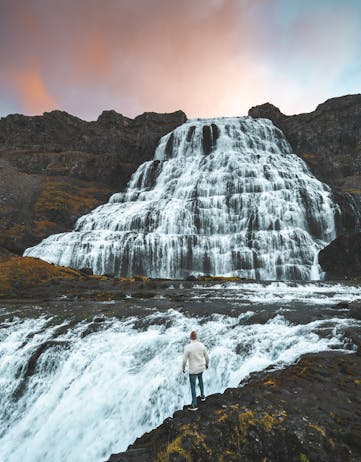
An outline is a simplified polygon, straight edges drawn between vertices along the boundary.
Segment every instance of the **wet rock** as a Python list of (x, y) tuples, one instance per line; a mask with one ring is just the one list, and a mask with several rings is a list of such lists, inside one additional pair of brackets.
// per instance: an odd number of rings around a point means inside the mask
[(361, 277), (361, 232), (339, 236), (326, 247), (318, 253), (318, 260), (322, 268), (327, 274), (328, 278), (340, 278)]
[(361, 300), (359, 300), (352, 302), (350, 305), (350, 313), (353, 318), (359, 320), (361, 320)]
[(332, 352), (306, 355), (297, 363), (286, 369), (253, 374), (242, 388), (227, 389), (224, 394), (218, 394), (207, 397), (207, 401), (199, 404), (199, 411), (192, 414), (186, 411), (179, 411), (174, 414), (172, 419), (167, 419), (161, 426), (137, 439), (127, 452), (121, 454), (123, 462), (132, 460), (131, 451), (138, 448), (147, 448), (151, 453), (151, 459), (165, 462), (173, 460), (220, 461), (220, 460), (253, 462), (267, 460), (274, 462), (311, 461), (325, 462), (358, 461), (361, 456), (361, 427), (359, 423), (361, 416), (361, 379), (360, 375), (361, 359), (360, 355)]
[(83, 268), (79, 269), (79, 271), (80, 272), (85, 275), (93, 275), (93, 270), (90, 268)]
[(338, 308), (345, 309), (349, 307), (349, 303), (347, 302), (340, 302), (336, 304), (337, 309)]
[(152, 459), (151, 459), (150, 455), (151, 453), (149, 449), (146, 449), (141, 448), (137, 449), (130, 450), (126, 453), (121, 453), (113, 455), (109, 458), (108, 462), (151, 462)]

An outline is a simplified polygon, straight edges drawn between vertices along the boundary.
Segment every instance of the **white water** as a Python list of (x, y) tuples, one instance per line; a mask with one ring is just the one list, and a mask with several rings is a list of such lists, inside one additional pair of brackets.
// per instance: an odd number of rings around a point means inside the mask
[(196, 290), (193, 298), (204, 298), (210, 296), (214, 299), (236, 299), (237, 305), (248, 304), (275, 304), (283, 306), (296, 303), (302, 306), (328, 306), (326, 305), (335, 306), (337, 303), (344, 302), (350, 303), (357, 300), (361, 300), (361, 287), (359, 286), (320, 282), (306, 283), (275, 282), (267, 283), (237, 283), (228, 282), (206, 286), (201, 284), (196, 285)]
[(131, 179), (126, 192), (113, 195), (109, 202), (79, 219), (74, 232), (50, 236), (37, 246), (26, 250), (25, 255), (38, 257), (52, 263), (79, 268), (91, 268), (95, 273), (120, 275), (145, 274), (152, 277), (183, 278), (190, 274), (238, 275), (244, 277), (268, 280), (316, 280), (322, 277), (316, 258), (318, 251), (335, 238), (335, 208), (328, 186), (317, 180), (298, 156), (291, 154), (290, 148), (282, 133), (269, 120), (245, 117), (190, 120), (161, 139), (153, 160), (140, 166)]
[[(254, 313), (249, 312), (236, 317), (213, 315), (203, 318), (190, 318), (170, 309), (168, 313), (152, 313), (146, 320), (143, 329), (135, 326), (136, 319), (108, 319), (101, 327), (101, 331), (83, 336), (89, 324), (83, 321), (57, 336), (57, 327), (50, 318), (17, 319), (4, 323), (0, 331), (0, 460), (8, 462), (100, 462), (107, 459), (111, 453), (122, 451), (137, 437), (160, 424), (165, 418), (190, 401), (189, 385), (186, 377), (180, 371), (182, 351), (190, 331), (195, 328), (210, 352), (211, 368), (204, 374), (206, 393), (222, 392), (228, 386), (235, 386), (252, 371), (260, 370), (271, 364), (281, 365), (292, 362), (302, 354), (342, 346), (340, 331), (354, 321), (336, 318), (312, 322), (305, 325), (291, 325), (279, 314), (265, 324), (243, 325), (244, 321)], [(32, 374), (24, 384), (24, 370), (35, 350), (52, 338), (54, 343), (39, 356)], [(23, 382), (24, 390), (15, 399), (14, 392)], [(327, 338), (322, 338), (317, 334), (324, 329), (331, 333)]]

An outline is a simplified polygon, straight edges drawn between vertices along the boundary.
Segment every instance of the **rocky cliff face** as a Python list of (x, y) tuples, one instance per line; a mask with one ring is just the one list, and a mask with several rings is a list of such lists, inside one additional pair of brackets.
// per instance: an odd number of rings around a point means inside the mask
[(268, 103), (249, 109), (249, 115), (256, 118), (268, 118), (283, 131), (294, 151), (304, 159), (316, 177), (325, 182), (331, 186), (342, 209), (342, 217), (338, 224), (340, 234), (345, 231), (352, 232), (358, 230), (361, 225), (360, 213), (361, 197), (361, 94), (330, 99), (317, 107), (315, 111), (309, 113), (289, 116), (282, 114), (278, 108)]
[(153, 157), (155, 148), (160, 138), (186, 120), (185, 114), (180, 111), (168, 114), (145, 113), (132, 120), (114, 111), (104, 111), (95, 122), (87, 122), (61, 111), (54, 111), (40, 116), (31, 117), (15, 114), (0, 119), (0, 247), (16, 253), (22, 253), (25, 248), (33, 245), (50, 234), (70, 230), (77, 218), (102, 203), (106, 202), (110, 194), (123, 188), (131, 175), (140, 164)]
[(330, 279), (347, 278), (361, 278), (361, 233), (353, 233), (351, 234), (341, 235), (332, 242), (319, 253), (318, 258), (320, 265)]

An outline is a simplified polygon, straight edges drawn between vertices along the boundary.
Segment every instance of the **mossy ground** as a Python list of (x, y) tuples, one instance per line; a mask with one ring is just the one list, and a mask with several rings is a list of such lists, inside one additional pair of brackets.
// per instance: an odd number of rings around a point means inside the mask
[(53, 179), (47, 179), (43, 184), (42, 190), (35, 204), (34, 210), (35, 214), (35, 220), (41, 222), (48, 221), (52, 222), (57, 217), (63, 214), (74, 216), (78, 216), (96, 207), (104, 202), (104, 198), (109, 194), (109, 189), (96, 183), (75, 182), (71, 183)]
[[(283, 461), (298, 462), (355, 462), (361, 460), (361, 428), (359, 421), (361, 414), (361, 397), (356, 390), (361, 364), (361, 356), (357, 354), (347, 355), (337, 352), (326, 352), (307, 355), (296, 364), (286, 369), (253, 374), (243, 388), (227, 389), (223, 395), (219, 394), (207, 397), (206, 403), (201, 403), (198, 413), (190, 413), (184, 410), (176, 412), (172, 419), (167, 419), (161, 426), (137, 440), (131, 448), (149, 448), (155, 456), (149, 460), (169, 462), (279, 462)], [(129, 461), (123, 453), (121, 461)]]
[(52, 265), (42, 260), (30, 257), (21, 257), (15, 256), (6, 261), (0, 263), (0, 296), (10, 292), (47, 284), (62, 280), (78, 280), (83, 278), (80, 272), (72, 269)]

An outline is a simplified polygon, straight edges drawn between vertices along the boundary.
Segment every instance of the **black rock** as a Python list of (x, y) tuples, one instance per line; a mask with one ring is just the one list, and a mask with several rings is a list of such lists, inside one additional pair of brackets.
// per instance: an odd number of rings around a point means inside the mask
[(329, 245), (319, 252), (318, 260), (322, 268), (327, 274), (328, 278), (340, 278), (361, 277), (361, 233), (351, 233), (353, 234), (342, 235), (337, 238), (329, 244)]
[[(199, 412), (179, 411), (157, 428), (137, 439), (127, 452), (119, 454), (121, 459), (110, 458), (109, 462), (131, 462), (133, 450), (148, 448), (151, 457), (147, 460), (167, 462), (188, 460), (214, 462), (222, 460), (231, 461), (257, 462), (266, 460), (274, 462), (299, 462), (314, 461), (323, 462), (358, 461), (361, 457), (361, 395), (358, 390), (361, 385), (359, 373), (361, 365), (361, 355), (347, 354), (333, 351), (306, 355), (295, 364), (285, 369), (252, 374), (243, 387), (227, 389), (224, 394), (209, 395), (205, 403), (200, 403)], [(347, 334), (356, 337), (355, 328)]]

